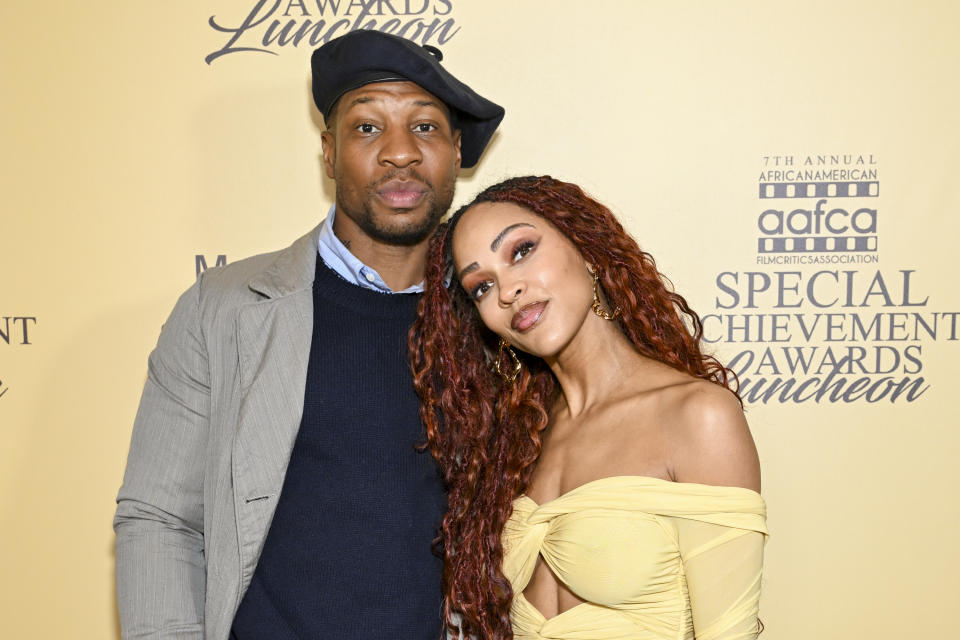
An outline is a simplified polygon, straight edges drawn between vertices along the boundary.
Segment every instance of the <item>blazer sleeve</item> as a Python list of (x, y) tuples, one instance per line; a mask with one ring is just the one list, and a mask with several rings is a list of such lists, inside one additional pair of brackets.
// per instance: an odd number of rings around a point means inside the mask
[(765, 537), (762, 532), (691, 520), (677, 519), (681, 555), (686, 576), (696, 640), (755, 640), (760, 629), (758, 616)]
[(148, 374), (135, 422), (127, 464), (114, 521), (118, 602), (123, 638), (203, 638), (205, 589), (203, 490), (210, 406), (210, 379), (208, 357), (199, 314), (201, 278), (181, 296), (162, 330), (156, 347), (149, 357)]

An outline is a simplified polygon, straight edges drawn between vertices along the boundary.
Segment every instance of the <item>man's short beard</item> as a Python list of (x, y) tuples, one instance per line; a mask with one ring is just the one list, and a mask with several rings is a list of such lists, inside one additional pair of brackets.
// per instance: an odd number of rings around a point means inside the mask
[(347, 212), (341, 197), (339, 182), (337, 182), (337, 208), (350, 218), (368, 237), (385, 244), (401, 246), (411, 246), (421, 243), (430, 236), (450, 207), (454, 196), (455, 182), (451, 181), (449, 189), (442, 191), (436, 190), (432, 184), (421, 177), (417, 176), (420, 181), (425, 183), (430, 189), (428, 193), (428, 214), (418, 223), (401, 225), (397, 228), (386, 228), (378, 223), (370, 205), (377, 192), (377, 187), (372, 185), (367, 187), (360, 211)]
[(370, 237), (385, 244), (404, 246), (412, 246), (420, 243), (430, 236), (449, 207), (449, 203), (440, 207), (435, 199), (431, 198), (428, 214), (419, 224), (404, 225), (398, 228), (385, 228), (377, 224), (367, 202), (365, 200), (360, 216), (353, 218), (358, 226)]

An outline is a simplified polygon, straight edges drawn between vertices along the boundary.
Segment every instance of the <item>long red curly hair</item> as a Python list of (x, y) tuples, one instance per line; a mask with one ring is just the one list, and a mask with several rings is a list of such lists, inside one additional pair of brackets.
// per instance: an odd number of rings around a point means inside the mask
[(513, 592), (501, 569), (503, 554), (500, 534), (512, 512), (512, 502), (524, 491), (541, 450), (541, 436), (548, 423), (548, 412), (560, 390), (554, 375), (541, 359), (519, 353), (524, 366), (515, 381), (506, 384), (491, 367), (492, 358), (502, 357), (501, 368), (508, 372), (513, 365), (497, 348), (497, 337), (484, 327), (474, 304), (452, 274), (451, 239), (458, 220), (470, 207), (482, 202), (507, 202), (516, 204), (548, 220), (568, 238), (597, 271), (610, 308), (621, 307), (620, 328), (639, 353), (736, 392), (736, 378), (713, 357), (700, 352), (701, 322), (682, 296), (673, 292), (648, 253), (644, 253), (607, 208), (586, 195), (578, 186), (545, 176), (513, 178), (489, 187), (442, 225), (430, 241), (423, 294), (410, 335), (412, 366), (429, 448), (437, 461), (448, 488), (449, 505), (437, 542), (445, 561), (443, 580), (446, 622), (452, 631), (451, 612), (461, 612), (461, 630), (487, 640), (513, 639), (509, 615)]

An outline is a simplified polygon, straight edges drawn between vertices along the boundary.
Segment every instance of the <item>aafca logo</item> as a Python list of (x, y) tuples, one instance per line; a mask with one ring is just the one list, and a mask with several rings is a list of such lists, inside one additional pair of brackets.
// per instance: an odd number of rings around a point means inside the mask
[[(878, 211), (879, 183), (875, 157), (871, 154), (839, 154), (841, 155), (765, 156), (759, 182), (759, 196), (762, 208), (757, 219), (757, 264), (772, 264), (864, 263), (878, 261)], [(852, 255), (816, 255), (812, 254), (856, 254)]]
[(349, 32), (362, 29), (376, 30), (406, 38), (419, 44), (443, 45), (454, 37), (460, 29), (452, 15), (454, 0), (258, 0), (242, 15), (212, 15), (208, 21), (209, 26), (225, 38), (218, 48), (204, 57), (208, 65), (224, 55), (242, 52), (277, 54), (279, 49), (303, 45), (312, 49)]
[(960, 312), (935, 308), (935, 294), (915, 268), (849, 267), (833, 263), (878, 262), (879, 182), (873, 155), (836, 155), (768, 156), (760, 176), (757, 264), (778, 266), (753, 270), (727, 269), (716, 274), (715, 312), (701, 315), (704, 343), (725, 345), (731, 350), (724, 362), (738, 377), (740, 395), (745, 403), (912, 403), (923, 397), (931, 388), (925, 360), (938, 341), (955, 342), (960, 338)]

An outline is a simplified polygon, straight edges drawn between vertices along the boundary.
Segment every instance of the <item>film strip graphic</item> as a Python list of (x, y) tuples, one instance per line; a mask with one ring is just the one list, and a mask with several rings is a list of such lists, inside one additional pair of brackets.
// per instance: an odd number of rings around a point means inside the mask
[[(878, 237), (874, 235), (854, 235), (852, 236), (828, 236), (824, 237), (796, 236), (762, 237), (758, 238), (758, 253), (828, 253), (851, 252), (876, 252), (878, 248)], [(859, 198), (879, 196), (879, 181), (839, 181), (837, 182), (799, 182), (779, 183), (763, 182), (759, 183), (759, 199), (828, 198)]]
[(759, 183), (759, 195), (760, 199), (775, 198), (851, 197), (877, 197), (879, 193), (879, 181), (867, 181), (855, 182), (803, 182), (777, 183), (763, 182)]
[(877, 236), (849, 236), (843, 237), (832, 236), (828, 237), (794, 237), (758, 238), (758, 253), (821, 253), (844, 252), (877, 252)]

